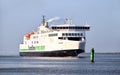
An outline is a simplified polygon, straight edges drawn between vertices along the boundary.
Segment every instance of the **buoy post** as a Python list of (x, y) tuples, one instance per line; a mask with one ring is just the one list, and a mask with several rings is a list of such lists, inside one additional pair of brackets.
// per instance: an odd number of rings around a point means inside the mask
[(94, 48), (92, 48), (90, 52), (90, 61), (93, 62), (94, 62)]

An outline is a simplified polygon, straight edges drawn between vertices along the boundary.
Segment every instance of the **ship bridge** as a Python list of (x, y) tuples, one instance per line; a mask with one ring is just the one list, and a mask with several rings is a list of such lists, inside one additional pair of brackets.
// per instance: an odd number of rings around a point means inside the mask
[(51, 25), (51, 27), (50, 28), (55, 31), (59, 31), (59, 34), (58, 39), (65, 40), (70, 40), (79, 41), (87, 39), (85, 37), (85, 31), (89, 31), (90, 30), (90, 26), (89, 25), (79, 26), (71, 24), (64, 24), (62, 25)]

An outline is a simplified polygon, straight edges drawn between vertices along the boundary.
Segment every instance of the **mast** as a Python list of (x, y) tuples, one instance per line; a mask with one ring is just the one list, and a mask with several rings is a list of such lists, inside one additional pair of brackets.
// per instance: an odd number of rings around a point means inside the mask
[(45, 16), (43, 14), (43, 21), (42, 22), (44, 26), (45, 24)]

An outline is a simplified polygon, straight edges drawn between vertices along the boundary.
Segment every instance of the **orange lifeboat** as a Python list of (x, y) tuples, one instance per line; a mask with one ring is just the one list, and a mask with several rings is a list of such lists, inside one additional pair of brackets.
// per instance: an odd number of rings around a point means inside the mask
[(30, 34), (26, 34), (25, 36), (28, 41), (30, 38)]
[(25, 35), (25, 36), (28, 41), (30, 38), (30, 36), (34, 34), (34, 32), (33, 32), (31, 32)]

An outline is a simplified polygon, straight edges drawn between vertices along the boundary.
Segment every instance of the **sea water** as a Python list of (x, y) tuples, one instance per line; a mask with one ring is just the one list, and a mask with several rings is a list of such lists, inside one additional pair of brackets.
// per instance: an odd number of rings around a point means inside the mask
[(80, 54), (78, 59), (78, 57), (27, 57), (11, 56), (1, 56), (0, 59), (0, 75), (120, 75), (120, 54), (108, 53), (103, 53), (105, 54), (100, 53), (96, 53), (95, 56), (95, 61), (94, 63), (90, 62), (89, 55), (90, 54), (86, 53), (84, 54)]

